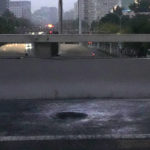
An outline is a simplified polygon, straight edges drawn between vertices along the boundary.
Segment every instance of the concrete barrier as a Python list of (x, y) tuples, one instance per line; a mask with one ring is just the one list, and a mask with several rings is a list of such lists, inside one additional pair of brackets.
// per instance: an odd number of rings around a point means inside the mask
[(73, 34), (65, 34), (67, 35), (60, 34), (56, 34), (48, 35), (50, 34), (44, 35), (38, 35), (20, 34), (0, 34), (0, 44), (1, 42), (12, 43), (47, 43), (45, 42), (50, 43), (54, 42), (63, 43), (67, 42), (68, 43), (75, 43), (82, 42), (82, 43), (91, 41), (92, 42), (109, 42), (107, 43), (113, 42), (117, 43), (120, 42), (150, 42), (150, 34), (83, 34), (79, 35)]
[(0, 99), (56, 99), (89, 98), (150, 98), (150, 59), (68, 59), (46, 60), (34, 59), (7, 60), (3, 59), (5, 60), (0, 60), (0, 66), (1, 70), (0, 75)]

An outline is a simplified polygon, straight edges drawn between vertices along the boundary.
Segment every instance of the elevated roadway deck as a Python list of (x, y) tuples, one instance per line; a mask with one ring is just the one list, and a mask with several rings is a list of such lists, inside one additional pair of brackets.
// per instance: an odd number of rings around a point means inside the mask
[(63, 35), (64, 34), (58, 35), (31, 35), (25, 34), (27, 35), (15, 34), (1, 34), (0, 37), (0, 43), (15, 43), (13, 42), (22, 43), (44, 43), (49, 42), (47, 43), (58, 42), (62, 43), (69, 42), (90, 42), (88, 41), (97, 42), (150, 42), (150, 34), (87, 34), (77, 35), (73, 34)]

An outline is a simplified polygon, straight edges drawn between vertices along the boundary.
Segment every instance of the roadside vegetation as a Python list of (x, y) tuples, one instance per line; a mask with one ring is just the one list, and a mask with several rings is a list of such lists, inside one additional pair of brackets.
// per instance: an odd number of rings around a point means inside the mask
[[(92, 23), (91, 27), (91, 31), (95, 33), (106, 33), (127, 34), (150, 34), (150, 0), (138, 0), (137, 3), (135, 3), (129, 6), (129, 7), (132, 13), (133, 11), (135, 15), (131, 16), (129, 15), (125, 15), (122, 13), (123, 8), (118, 7), (112, 12), (114, 13), (110, 13), (105, 16), (100, 20), (96, 22), (96, 21)], [(147, 54), (148, 49), (150, 49), (150, 44), (148, 43), (127, 43), (122, 45), (124, 46), (122, 47), (134, 50), (136, 54), (140, 57), (141, 56), (146, 56)]]
[(20, 33), (24, 33), (27, 29), (31, 28), (31, 24), (29, 20), (21, 18), (16, 18), (11, 12), (7, 11), (1, 16), (0, 17), (0, 34), (11, 34)]

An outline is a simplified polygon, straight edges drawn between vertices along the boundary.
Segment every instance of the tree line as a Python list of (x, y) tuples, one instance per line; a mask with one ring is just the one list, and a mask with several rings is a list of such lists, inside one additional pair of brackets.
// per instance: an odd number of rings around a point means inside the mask
[(13, 13), (12, 13), (8, 10), (1, 16), (0, 17), (0, 34), (11, 34), (20, 33), (24, 33), (27, 29), (31, 28), (31, 22), (28, 20), (23, 18), (19, 18), (15, 17)]
[[(110, 13), (105, 16), (98, 21), (94, 21), (91, 26), (91, 30), (92, 32), (101, 33), (110, 33), (129, 34), (150, 34), (150, 0), (137, 0), (137, 2), (130, 5), (129, 7), (131, 11), (135, 13), (135, 15), (131, 17), (132, 16), (127, 15), (123, 15), (123, 8), (121, 8), (118, 6), (115, 10), (114, 8), (113, 13)], [(133, 48), (135, 52), (139, 57), (148, 55), (147, 54), (147, 50), (150, 49), (150, 44), (148, 43), (124, 43), (123, 46), (125, 48), (132, 49), (133, 51)]]

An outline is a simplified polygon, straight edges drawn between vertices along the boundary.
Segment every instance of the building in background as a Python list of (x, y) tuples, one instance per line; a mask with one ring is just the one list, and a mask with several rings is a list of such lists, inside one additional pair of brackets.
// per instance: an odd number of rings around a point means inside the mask
[(0, 16), (7, 10), (9, 9), (9, 0), (0, 0)]
[(31, 2), (29, 1), (10, 1), (9, 6), (9, 10), (18, 18), (30, 19), (29, 20), (31, 19)]
[[(79, 4), (77, 1), (74, 5), (75, 19), (78, 19), (79, 15), (81, 19), (83, 21), (84, 20), (88, 20), (88, 9), (89, 3), (88, 5), (88, 0), (79, 0)], [(77, 7), (80, 6), (79, 8)]]
[(88, 21), (88, 25), (90, 26), (93, 21), (97, 19), (97, 5), (96, 0), (87, 0), (88, 2), (88, 17), (87, 15)]
[(47, 24), (55, 24), (58, 20), (58, 15), (57, 8), (55, 7), (41, 7), (41, 8), (37, 10), (33, 13), (32, 18), (33, 23), (36, 23), (34, 24), (45, 26)]
[(73, 7), (74, 11), (74, 20), (78, 19), (78, 3), (76, 1), (74, 4), (74, 9)]
[[(81, 20), (84, 21), (86, 21), (89, 25), (92, 17), (92, 20), (95, 13), (95, 6), (93, 4), (94, 0), (79, 0), (79, 4), (77, 1), (74, 5), (75, 20), (76, 18), (77, 20), (80, 15)], [(79, 5), (79, 9), (78, 7)]]
[(96, 8), (96, 17), (94, 18), (99, 19), (100, 19), (110, 12), (111, 12), (114, 7), (118, 5), (120, 5), (120, 0), (95, 0)]
[[(79, 7), (80, 5), (79, 10), (80, 8), (79, 13), (79, 14), (82, 20), (86, 21), (88, 23), (89, 27), (93, 21), (99, 19), (100, 19), (110, 12), (115, 6), (120, 5), (120, 0), (79, 0)], [(74, 5), (74, 8), (75, 18), (78, 18), (78, 5), (77, 1)]]
[(66, 20), (75, 20), (74, 17), (74, 9), (71, 9), (71, 10), (64, 12), (63, 19)]

